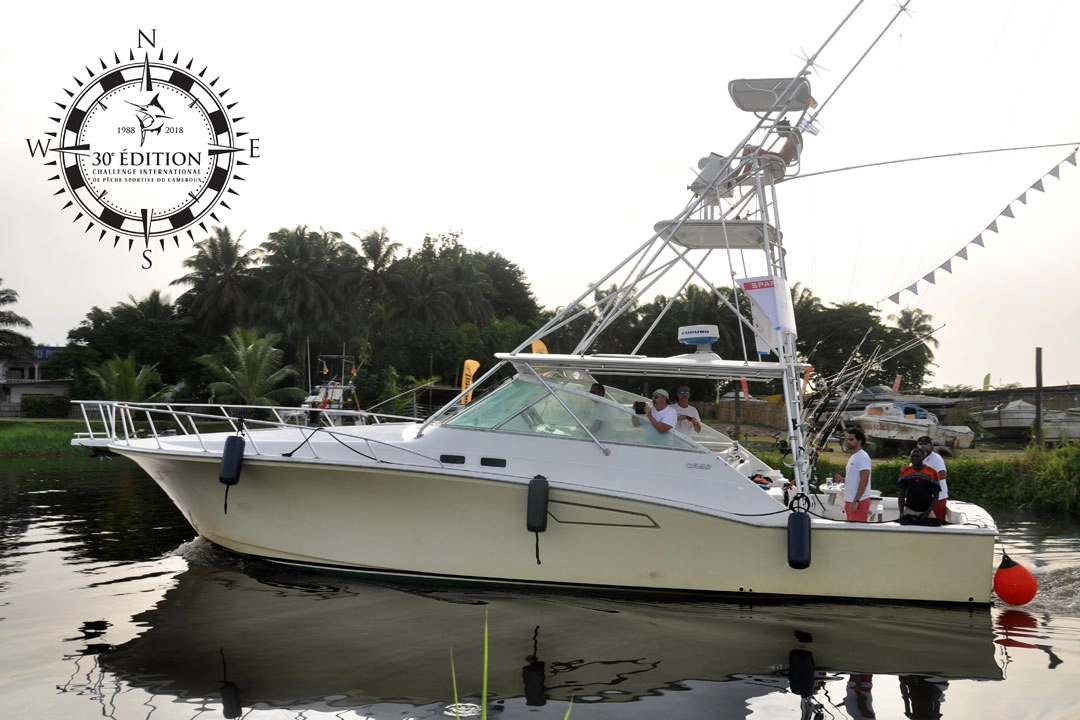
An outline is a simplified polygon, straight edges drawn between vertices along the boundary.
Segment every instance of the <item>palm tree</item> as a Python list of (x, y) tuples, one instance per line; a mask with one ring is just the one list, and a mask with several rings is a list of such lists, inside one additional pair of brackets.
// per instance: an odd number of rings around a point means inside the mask
[(120, 302), (118, 308), (132, 310), (139, 320), (151, 323), (158, 322), (172, 322), (175, 318), (174, 308), (168, 296), (163, 296), (160, 290), (154, 289), (145, 298), (137, 299), (132, 295), (128, 295), (129, 302)]
[(166, 386), (154, 391), (161, 383), (161, 377), (157, 370), (157, 365), (143, 365), (137, 368), (136, 359), (134, 353), (122, 358), (116, 354), (96, 368), (88, 368), (87, 372), (97, 380), (106, 399), (129, 402), (153, 401), (175, 390), (172, 386)]
[[(7, 357), (11, 358), (22, 357), (32, 353), (33, 343), (29, 337), (17, 332), (11, 328), (19, 327), (28, 328), (32, 326), (28, 319), (11, 311), (1, 309), (5, 306), (14, 304), (18, 298), (18, 294), (14, 289), (0, 287), (0, 357)], [(3, 281), (0, 277), (0, 286)]]
[(445, 279), (451, 299), (456, 324), (470, 322), (482, 329), (493, 319), (494, 310), (488, 298), (492, 290), (491, 282), (482, 262), (470, 253), (439, 263), (439, 272)]
[(922, 341), (936, 349), (939, 345), (939, 341), (930, 334), (935, 330), (932, 322), (934, 317), (917, 308), (903, 308), (898, 315), (889, 315), (887, 319), (896, 324), (897, 328), (913, 335), (922, 336)]
[(267, 306), (295, 351), (295, 362), (302, 375), (307, 366), (304, 351), (305, 341), (309, 338), (317, 339), (325, 335), (337, 311), (340, 288), (340, 263), (350, 248), (341, 241), (341, 233), (309, 231), (305, 225), (291, 230), (283, 228), (270, 234), (268, 240), (258, 249), (263, 265), (260, 272), (265, 283), (261, 299)]
[(234, 326), (246, 326), (252, 319), (252, 311), (262, 285), (255, 267), (258, 250), (254, 249), (244, 252), (239, 237), (233, 241), (229, 229), (215, 226), (211, 236), (196, 244), (196, 254), (188, 258), (181, 264), (191, 272), (173, 281), (169, 285), (188, 285), (192, 287), (177, 300), (190, 303), (190, 313), (205, 335), (214, 335)]
[(379, 299), (387, 292), (387, 276), (399, 250), (401, 245), (390, 240), (387, 229), (383, 227), (378, 231), (373, 231), (362, 237), (353, 232), (360, 244), (360, 259), (367, 271), (367, 285), (365, 295), (367, 300), (372, 301)]
[(281, 366), (284, 353), (273, 345), (281, 339), (281, 334), (271, 334), (261, 338), (256, 332), (235, 327), (225, 339), (229, 364), (213, 354), (201, 356), (198, 361), (218, 379), (209, 386), (215, 394), (245, 405), (277, 405), (301, 401), (306, 395), (304, 390), (294, 387), (279, 387), (286, 381), (300, 376), (293, 366)]
[(796, 282), (791, 288), (794, 313), (798, 318), (800, 315), (818, 312), (824, 309), (823, 305), (820, 299), (814, 294), (810, 288), (803, 286), (801, 282)]
[(425, 329), (431, 330), (439, 326), (452, 325), (456, 319), (452, 290), (445, 277), (426, 264), (410, 259), (393, 286), (389, 304), (393, 309), (395, 319), (401, 322), (409, 322), (414, 323)]

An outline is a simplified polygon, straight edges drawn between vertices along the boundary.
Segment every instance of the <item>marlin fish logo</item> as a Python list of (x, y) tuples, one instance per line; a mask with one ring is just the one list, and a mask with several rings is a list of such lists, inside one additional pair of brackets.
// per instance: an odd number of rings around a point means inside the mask
[(144, 144), (147, 133), (160, 134), (165, 120), (169, 118), (159, 100), (159, 94), (155, 94), (152, 100), (145, 105), (141, 105), (127, 101), (131, 105), (137, 108), (136, 112), (141, 131), (140, 148)]

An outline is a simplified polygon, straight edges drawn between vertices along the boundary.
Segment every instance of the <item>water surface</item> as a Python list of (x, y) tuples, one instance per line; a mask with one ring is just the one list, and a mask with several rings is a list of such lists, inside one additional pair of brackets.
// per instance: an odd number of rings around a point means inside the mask
[(509, 718), (596, 718), (984, 718), (1080, 718), (1080, 533), (1071, 521), (1038, 519), (1022, 512), (997, 512), (1008, 555), (1036, 571), (1041, 593), (1022, 610), (1000, 604), (978, 611), (825, 604), (744, 605), (697, 600), (680, 602), (371, 583), (347, 577), (285, 570), (231, 556), (198, 539), (160, 490), (125, 459), (111, 460), (6, 462), (0, 472), (0, 671), (0, 703), (9, 717), (160, 719), (207, 717), (284, 718), (452, 718), (455, 700), (468, 712), (484, 689), (483, 646), (487, 627), (489, 716)]

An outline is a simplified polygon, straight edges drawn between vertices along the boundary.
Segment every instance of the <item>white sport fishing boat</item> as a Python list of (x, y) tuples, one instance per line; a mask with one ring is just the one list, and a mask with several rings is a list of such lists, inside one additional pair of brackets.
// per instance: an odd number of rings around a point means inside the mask
[(969, 426), (958, 426), (942, 425), (934, 414), (919, 406), (896, 402), (871, 403), (860, 413), (851, 418), (851, 422), (862, 427), (868, 437), (885, 442), (913, 447), (919, 438), (925, 436), (930, 437), (935, 446), (957, 449), (967, 449), (971, 447), (974, 439), (974, 432)]
[[(849, 599), (986, 605), (990, 602), (997, 530), (991, 515), (976, 505), (950, 498), (947, 524), (937, 527), (899, 525), (895, 498), (878, 499), (868, 523), (845, 522), (836, 494), (810, 488), (819, 440), (803, 434), (800, 389), (804, 366), (795, 355), (796, 334), (776, 198), (781, 181), (800, 172), (803, 128), (813, 121), (808, 71), (826, 43), (793, 78), (732, 80), (728, 90), (734, 103), (753, 117), (752, 129), (728, 152), (704, 157), (685, 209), (655, 226), (655, 233), (594, 285), (617, 288), (598, 301), (589, 288), (471, 386), (495, 385), (466, 406), (455, 400), (423, 422), (300, 427), (265, 409), (113, 403), (84, 404), (91, 443), (105, 436), (109, 451), (131, 458), (161, 486), (201, 536), (230, 551), (292, 565), (382, 576), (450, 579), (463, 582), (559, 586), (589, 591), (616, 588), (642, 592), (711, 593), (750, 598)], [(782, 387), (791, 459), (784, 478), (725, 435), (660, 434), (633, 407), (640, 397), (613, 388), (604, 399), (588, 392), (595, 378), (615, 387), (620, 377), (638, 387), (643, 379), (670, 387), (691, 379), (776, 381)], [(716, 296), (756, 334), (761, 359), (723, 359), (710, 350), (717, 331), (708, 325), (683, 328), (680, 340), (691, 346), (666, 358), (639, 355), (642, 340), (623, 355), (589, 353), (597, 338), (634, 302), (657, 291), (674, 298), (691, 281), (711, 287), (738, 267), (745, 275), (738, 282), (752, 308), (735, 308), (721, 292)], [(568, 355), (531, 352), (538, 342), (583, 317), (592, 325)], [(508, 364), (515, 374), (499, 384), (494, 381)], [(896, 481), (887, 477), (874, 480), (879, 488)]]

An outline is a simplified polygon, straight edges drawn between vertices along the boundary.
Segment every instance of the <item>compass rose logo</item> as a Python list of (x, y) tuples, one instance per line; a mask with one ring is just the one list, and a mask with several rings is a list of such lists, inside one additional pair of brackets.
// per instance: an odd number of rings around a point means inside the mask
[(31, 157), (40, 157), (57, 171), (48, 180), (61, 186), (55, 193), (63, 202), (62, 211), (75, 212), (75, 222), (86, 219), (85, 235), (96, 229), (99, 243), (111, 236), (113, 248), (126, 239), (129, 252), (140, 243), (144, 269), (152, 266), (152, 252), (165, 250), (169, 241), (179, 249), (181, 236), (194, 242), (196, 232), (208, 232), (208, 222), (219, 222), (219, 208), (230, 209), (225, 196), (240, 195), (233, 187), (245, 179), (239, 172), (260, 154), (259, 140), (235, 127), (243, 118), (233, 116), (237, 102), (226, 104), (220, 78), (192, 70), (195, 60), (182, 61), (179, 52), (169, 56), (157, 46), (156, 30), (138, 31), (137, 46), (128, 51), (126, 60), (114, 52), (111, 64), (104, 59), (86, 68), (87, 76), (75, 76), (64, 102), (57, 103), (63, 110), (62, 116), (51, 118), (57, 125), (41, 139), (26, 139)]

